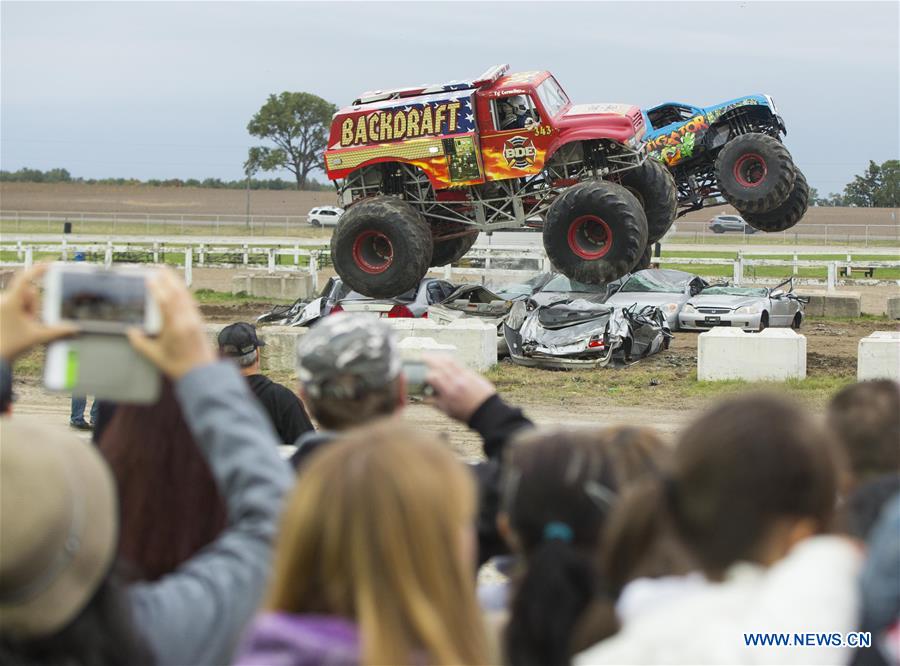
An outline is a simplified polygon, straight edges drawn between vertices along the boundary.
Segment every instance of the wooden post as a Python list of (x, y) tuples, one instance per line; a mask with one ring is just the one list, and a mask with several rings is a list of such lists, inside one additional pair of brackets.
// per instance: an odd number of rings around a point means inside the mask
[(295, 245), (293, 249), (294, 251), (293, 258), (293, 264), (296, 266), (300, 265), (299, 264), (299, 245)]
[(112, 241), (107, 241), (104, 259), (104, 265), (106, 269), (110, 268), (113, 262), (113, 252)]
[(267, 250), (267, 255), (268, 273), (275, 273), (276, 256), (275, 252), (275, 248), (269, 247)]
[(311, 279), (311, 290), (314, 294), (318, 292), (318, 259), (319, 255), (318, 251), (311, 251), (309, 257), (309, 265), (308, 269)]
[(836, 291), (837, 261), (833, 261), (828, 263), (827, 268), (827, 291), (832, 292)]
[(152, 254), (152, 259), (154, 264), (159, 264), (159, 242), (154, 240)]
[(742, 251), (738, 251), (738, 254), (736, 259), (734, 265), (733, 281), (736, 286), (740, 286), (743, 281), (743, 276), (744, 260), (743, 256)]
[(26, 269), (30, 268), (33, 264), (33, 252), (31, 246), (27, 246), (24, 251), (24, 268)]
[(249, 245), (245, 244), (241, 247), (243, 248), (242, 261), (243, 265), (246, 266), (248, 265), (248, 246)]

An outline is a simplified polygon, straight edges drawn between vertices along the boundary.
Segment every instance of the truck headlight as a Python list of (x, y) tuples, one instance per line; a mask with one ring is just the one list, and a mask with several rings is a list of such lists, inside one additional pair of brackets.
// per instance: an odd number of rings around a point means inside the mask
[(736, 309), (734, 314), (758, 314), (760, 311), (760, 306), (756, 305), (751, 306), (744, 306)]
[(689, 303), (685, 304), (682, 310), (682, 313), (696, 313), (697, 311), (695, 307), (692, 304)]

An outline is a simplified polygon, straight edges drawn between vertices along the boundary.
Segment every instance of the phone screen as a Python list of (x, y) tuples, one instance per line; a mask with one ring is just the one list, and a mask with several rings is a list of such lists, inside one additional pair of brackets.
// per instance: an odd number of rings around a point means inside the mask
[(146, 288), (144, 275), (125, 275), (118, 273), (97, 271), (88, 273), (72, 272), (62, 272), (61, 284), (60, 319), (86, 324), (93, 322), (107, 324), (119, 324), (127, 326), (139, 326), (144, 323), (146, 314)]

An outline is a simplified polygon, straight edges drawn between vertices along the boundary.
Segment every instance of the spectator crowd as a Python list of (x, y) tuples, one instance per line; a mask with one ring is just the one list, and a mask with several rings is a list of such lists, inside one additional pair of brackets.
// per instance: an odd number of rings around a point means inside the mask
[(174, 272), (160, 270), (147, 282), (164, 320), (155, 338), (131, 329), (128, 340), (166, 377), (155, 405), (116, 405), (96, 424), (94, 445), (73, 432), (10, 413), (13, 361), (28, 350), (76, 331), (40, 322), (37, 282), (45, 268), (21, 271), (0, 299), (0, 627), (0, 663), (16, 665), (221, 665), (262, 666), (473, 664), (545, 665), (634, 664), (900, 664), (900, 386), (887, 380), (850, 385), (834, 397), (823, 420), (778, 395), (752, 394), (724, 399), (696, 417), (670, 446), (647, 424), (608, 428), (536, 427), (519, 408), (507, 404), (488, 380), (443, 356), (426, 357), (431, 406), (478, 433), (484, 443), (482, 461), (462, 463), (439, 434), (411, 427), (401, 416), (408, 401), (405, 375), (391, 328), (381, 321), (344, 314), (331, 315), (298, 340), (296, 393), (260, 374), (264, 344), (251, 324), (233, 323), (210, 346), (198, 307)]

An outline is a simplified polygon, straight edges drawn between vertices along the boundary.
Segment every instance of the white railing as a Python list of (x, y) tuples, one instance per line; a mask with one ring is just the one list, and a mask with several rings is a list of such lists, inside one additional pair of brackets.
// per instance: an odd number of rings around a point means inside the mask
[[(79, 234), (79, 227), (88, 224), (112, 224), (112, 233), (141, 230), (148, 234), (187, 233), (204, 230), (216, 235), (229, 233), (250, 235), (285, 234), (304, 228), (310, 228), (305, 215), (214, 214), (169, 212), (164, 213), (0, 210), (0, 218), (6, 231), (20, 232), (23, 224), (39, 224), (49, 233), (62, 231), (62, 225), (66, 222), (72, 223), (74, 232)], [(900, 243), (900, 224), (889, 216), (896, 215), (893, 211), (884, 215), (885, 222), (874, 224), (818, 223), (802, 222), (784, 232), (747, 235), (735, 232), (716, 234), (709, 228), (709, 222), (677, 220), (671, 237), (672, 242), (690, 242), (700, 244), (713, 244), (721, 241), (751, 245), (764, 239), (767, 244), (800, 245), (814, 240), (824, 245), (877, 244), (887, 242)]]
[[(317, 287), (317, 271), (330, 257), (326, 241), (308, 241), (303, 248), (299, 243), (285, 240), (233, 242), (211, 239), (200, 242), (188, 239), (168, 238), (155, 241), (123, 242), (110, 240), (105, 243), (88, 242), (46, 241), (40, 235), (0, 244), (0, 252), (17, 255), (15, 261), (0, 261), (0, 265), (32, 265), (36, 253), (51, 254), (63, 261), (86, 258), (75, 255), (103, 255), (103, 264), (108, 267), (114, 263), (116, 254), (128, 254), (126, 262), (131, 263), (136, 259), (157, 264), (168, 254), (182, 254), (186, 282), (191, 285), (193, 266), (228, 267), (249, 267), (253, 256), (266, 256), (265, 267), (269, 272), (305, 270), (313, 278), (313, 289)], [(757, 267), (783, 267), (795, 277), (802, 268), (826, 269), (826, 281), (814, 278), (795, 278), (798, 284), (825, 285), (830, 291), (836, 288), (842, 273), (858, 284), (878, 284), (884, 282), (875, 276), (879, 269), (900, 269), (900, 260), (859, 261), (848, 253), (845, 260), (804, 259), (801, 252), (784, 252), (784, 259), (765, 259), (747, 258), (740, 250), (735, 258), (668, 257), (654, 258), (654, 263), (681, 266), (731, 266), (733, 283), (740, 285), (748, 281), (760, 284), (775, 283), (783, 278), (746, 276), (746, 269)], [(538, 271), (548, 271), (552, 269), (543, 248), (508, 245), (483, 245), (478, 243), (466, 255), (462, 262), (483, 261), (483, 266), (448, 266), (432, 269), (451, 281), (454, 276), (477, 276), (483, 279), (503, 273), (510, 277), (524, 278)], [(853, 277), (863, 271), (873, 273), (869, 279)], [(293, 260), (286, 265), (279, 263), (278, 257), (289, 257)], [(241, 261), (222, 261), (221, 256), (239, 257)], [(306, 263), (301, 267), (301, 257)]]

